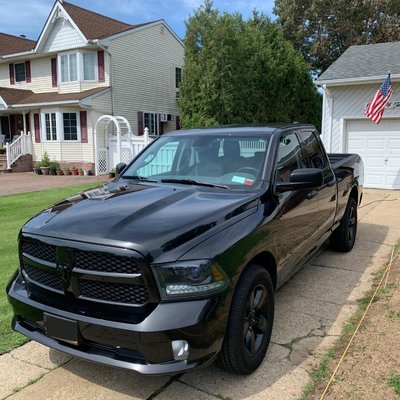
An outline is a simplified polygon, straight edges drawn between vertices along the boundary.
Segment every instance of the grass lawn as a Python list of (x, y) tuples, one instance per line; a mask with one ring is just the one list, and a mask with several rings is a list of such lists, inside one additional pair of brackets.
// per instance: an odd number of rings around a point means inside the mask
[(72, 187), (52, 189), (29, 193), (0, 197), (0, 301), (0, 354), (8, 352), (14, 348), (19, 346), (27, 341), (25, 337), (12, 331), (10, 325), (12, 315), (11, 308), (6, 299), (5, 288), (9, 280), (18, 266), (17, 241), (17, 236), (22, 225), (31, 217), (43, 209), (64, 198), (68, 197), (81, 191), (96, 186), (96, 184), (92, 183)]

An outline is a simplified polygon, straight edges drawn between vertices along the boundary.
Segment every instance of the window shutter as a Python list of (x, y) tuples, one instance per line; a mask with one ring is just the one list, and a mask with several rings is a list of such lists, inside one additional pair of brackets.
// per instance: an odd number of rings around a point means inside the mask
[(57, 58), (52, 58), (51, 61), (51, 67), (52, 83), (52, 87), (57, 87)]
[(162, 135), (164, 132), (164, 126), (162, 122), (161, 121), (160, 115), (158, 115), (159, 131), (159, 135)]
[(99, 82), (103, 82), (105, 81), (105, 77), (104, 64), (105, 66), (104, 59), (104, 52), (105, 51), (102, 50), (98, 51), (98, 78)]
[(35, 141), (36, 143), (40, 143), (41, 141), (40, 133), (40, 129), (39, 114), (35, 113), (37, 114), (34, 114), (34, 125), (35, 137)]
[(80, 111), (80, 119), (81, 137), (81, 142), (84, 143), (88, 143), (87, 126), (87, 111)]
[(143, 112), (139, 112), (137, 113), (138, 125), (138, 135), (140, 136), (144, 134), (143, 117)]
[(10, 63), (12, 64), (9, 64), (9, 72), (10, 84), (13, 85), (15, 84), (14, 68), (14, 64)]
[(180, 122), (180, 117), (178, 116), (177, 115), (175, 119), (176, 125), (176, 130), (180, 130), (181, 129)]
[(27, 83), (30, 83), (31, 81), (31, 70), (30, 61), (26, 61), (25, 64), (25, 79)]

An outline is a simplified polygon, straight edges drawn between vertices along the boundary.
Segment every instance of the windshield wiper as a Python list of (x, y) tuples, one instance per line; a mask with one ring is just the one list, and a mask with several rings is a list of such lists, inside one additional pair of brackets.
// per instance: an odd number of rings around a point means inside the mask
[(180, 179), (168, 178), (166, 179), (162, 179), (161, 182), (164, 183), (177, 183), (181, 184), (194, 185), (212, 187), (220, 188), (229, 189), (228, 186), (203, 182), (198, 181), (190, 179)]
[(146, 178), (148, 177), (145, 177), (137, 175), (122, 175), (121, 178), (124, 179), (135, 179), (140, 181), (151, 182), (157, 182), (157, 180)]

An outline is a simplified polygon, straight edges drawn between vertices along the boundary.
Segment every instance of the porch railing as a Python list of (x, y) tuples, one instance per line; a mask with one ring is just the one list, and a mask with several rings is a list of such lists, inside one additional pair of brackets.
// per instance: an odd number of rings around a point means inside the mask
[(23, 155), (28, 154), (32, 154), (32, 144), (31, 135), (29, 131), (27, 133), (21, 132), (21, 135), (16, 138), (12, 143), (6, 143), (7, 169), (11, 169), (12, 164), (16, 161)]

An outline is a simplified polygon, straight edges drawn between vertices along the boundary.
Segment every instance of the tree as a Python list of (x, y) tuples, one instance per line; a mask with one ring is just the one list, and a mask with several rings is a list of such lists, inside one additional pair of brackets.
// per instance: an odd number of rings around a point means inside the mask
[(278, 23), (282, 26), (284, 37), (292, 43), (296, 49), (300, 51), (311, 66), (314, 73), (318, 74), (328, 67), (351, 45), (376, 43), (400, 40), (400, 0), (276, 0), (274, 12), (278, 17)]
[(289, 122), (295, 121), (313, 123), (320, 126), (321, 104), (321, 97), (317, 92), (308, 71), (308, 67), (303, 58), (283, 36), (280, 27), (261, 14), (255, 12), (250, 20), (244, 22), (240, 14), (220, 13), (212, 7), (212, 3), (206, 0), (188, 20), (185, 41), (185, 58), (184, 71), (180, 89), (180, 98), (179, 102), (182, 126), (187, 127), (243, 123)]

